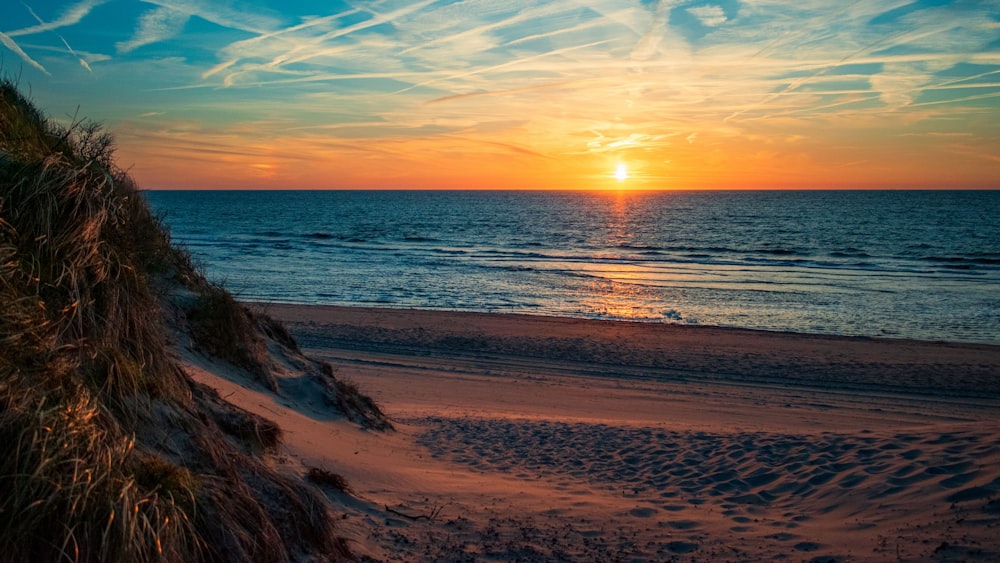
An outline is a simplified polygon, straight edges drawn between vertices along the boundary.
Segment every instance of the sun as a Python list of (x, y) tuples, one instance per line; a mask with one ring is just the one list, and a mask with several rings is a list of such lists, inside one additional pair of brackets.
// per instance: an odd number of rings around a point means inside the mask
[(628, 178), (628, 171), (626, 165), (622, 163), (618, 163), (616, 169), (615, 176), (618, 181), (621, 182)]

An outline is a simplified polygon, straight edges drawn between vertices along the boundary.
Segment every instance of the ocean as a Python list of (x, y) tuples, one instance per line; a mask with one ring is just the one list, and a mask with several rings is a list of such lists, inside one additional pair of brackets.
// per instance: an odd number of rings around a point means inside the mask
[(732, 192), (320, 191), (143, 191), (170, 230), (174, 242), (186, 247), (211, 279), (248, 301), (481, 311), (735, 327), (781, 331), (1000, 344), (1000, 191), (746, 191)]

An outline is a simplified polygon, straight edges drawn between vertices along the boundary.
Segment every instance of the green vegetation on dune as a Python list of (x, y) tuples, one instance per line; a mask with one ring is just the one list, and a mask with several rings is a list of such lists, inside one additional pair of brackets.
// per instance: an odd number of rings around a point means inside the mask
[[(281, 435), (276, 425), (225, 403), (213, 390), (193, 383), (170, 356), (168, 331), (186, 330), (199, 350), (243, 368), (275, 389), (267, 377), (265, 338), (281, 331), (269, 321), (263, 325), (224, 292), (197, 275), (185, 253), (175, 248), (127, 175), (114, 164), (112, 139), (93, 124), (56, 125), (47, 119), (7, 80), (0, 82), (0, 561), (244, 561), (335, 560), (351, 558), (343, 541), (336, 536), (327, 505), (315, 487), (271, 468), (260, 454), (276, 446)], [(193, 294), (194, 304), (169, 328), (163, 312), (170, 286)]]

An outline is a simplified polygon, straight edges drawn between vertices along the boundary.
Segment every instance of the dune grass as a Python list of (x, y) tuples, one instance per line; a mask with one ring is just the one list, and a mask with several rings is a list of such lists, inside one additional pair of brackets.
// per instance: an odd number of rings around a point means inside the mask
[(186, 328), (205, 351), (252, 371), (265, 371), (265, 348), (255, 322), (230, 296), (198, 275), (185, 252), (172, 247), (165, 229), (150, 211), (129, 176), (114, 164), (114, 141), (95, 124), (76, 123), (64, 127), (50, 121), (7, 79), (0, 81), (0, 561), (244, 561), (335, 560), (351, 558), (344, 542), (336, 537), (328, 511), (318, 492), (270, 468), (259, 455), (279, 443), (280, 432), (274, 424), (239, 410), (189, 380), (169, 354), (161, 300), (163, 285), (180, 284), (197, 294)]
[(334, 368), (328, 362), (320, 362), (319, 367), (325, 383), (332, 392), (338, 410), (351, 420), (367, 428), (378, 430), (392, 430), (394, 427), (379, 405), (369, 396), (362, 393), (355, 382), (348, 379), (336, 377)]
[(136, 236), (155, 229), (153, 219), (136, 198), (129, 178), (110, 165), (112, 144), (93, 127), (63, 128), (50, 124), (8, 81), (0, 85), (0, 303), (6, 304), (0, 312), (0, 405), (0, 446), (10, 450), (0, 457), (0, 542), (10, 560), (142, 560), (157, 557), (180, 559), (192, 554), (190, 521), (175, 501), (137, 483), (125, 468), (133, 464), (134, 441), (128, 427), (135, 424), (136, 413), (125, 406), (125, 399), (142, 395), (183, 394), (178, 375), (168, 364), (161, 333), (148, 319), (155, 305), (141, 266), (144, 258), (158, 251), (147, 247), (164, 241)]
[(307, 472), (306, 477), (313, 482), (321, 485), (330, 487), (338, 491), (347, 493), (351, 492), (350, 486), (346, 479), (341, 475), (327, 469), (315, 467), (310, 467)]
[(202, 351), (250, 371), (273, 391), (277, 391), (277, 386), (273, 378), (268, 378), (266, 346), (257, 330), (257, 324), (252, 313), (236, 301), (234, 297), (222, 287), (212, 284), (203, 284), (200, 288), (200, 294), (188, 309), (187, 316), (190, 323), (190, 332), (194, 342)]

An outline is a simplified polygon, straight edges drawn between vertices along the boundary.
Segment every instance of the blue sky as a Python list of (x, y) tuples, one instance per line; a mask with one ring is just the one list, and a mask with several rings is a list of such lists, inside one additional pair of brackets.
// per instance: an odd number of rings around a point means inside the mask
[(65, 120), (76, 114), (101, 121), (117, 135), (122, 159), (143, 186), (154, 187), (425, 187), (598, 188), (623, 184), (613, 177), (618, 165), (628, 166), (628, 184), (644, 188), (779, 187), (995, 187), (1000, 174), (1000, 1), (874, 1), (855, 2), (748, 0), (679, 1), (559, 0), (544, 2), (498, 1), (239, 2), (188, 0), (90, 0), (65, 2), (15, 0), (6, 2), (0, 32), (3, 67), (52, 117)]

